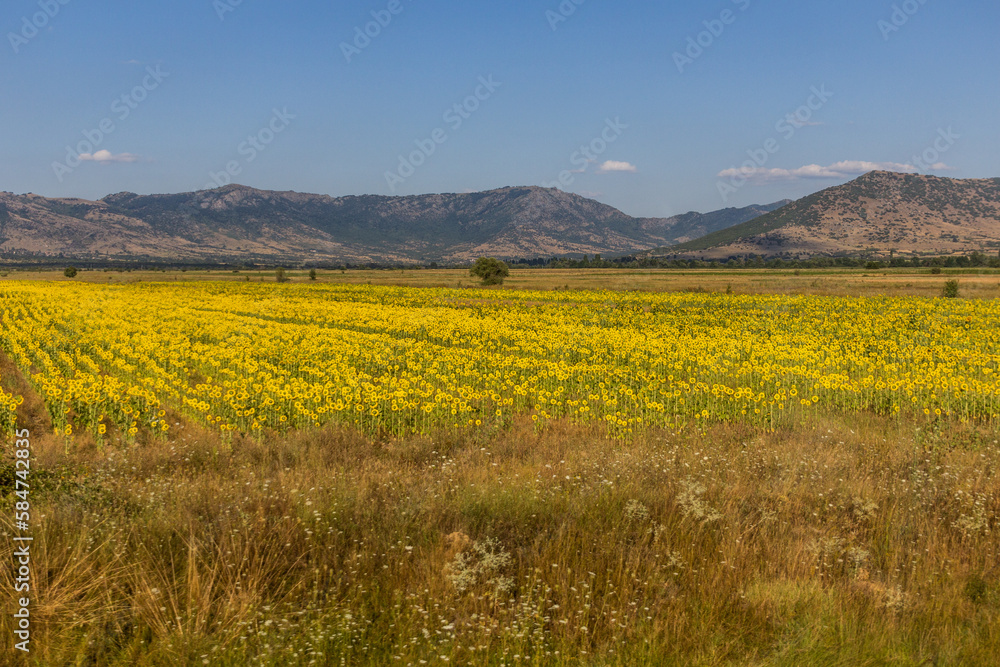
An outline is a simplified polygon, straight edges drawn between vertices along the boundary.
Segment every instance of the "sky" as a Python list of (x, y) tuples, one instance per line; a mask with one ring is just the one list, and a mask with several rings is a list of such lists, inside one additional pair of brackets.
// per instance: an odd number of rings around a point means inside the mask
[(298, 1), (234, 0), (6, 0), (0, 10), (0, 191), (93, 199), (117, 192), (176, 193), (235, 183), (266, 189), (342, 195), (468, 192), (520, 185), (555, 187), (606, 202), (633, 216), (659, 217), (797, 198), (879, 168), (960, 178), (1000, 178), (1000, 5), (993, 0), (844, 0), (820, 2), (744, 0), (641, 2), (598, 0), (524, 0), (505, 2), (424, 0)]

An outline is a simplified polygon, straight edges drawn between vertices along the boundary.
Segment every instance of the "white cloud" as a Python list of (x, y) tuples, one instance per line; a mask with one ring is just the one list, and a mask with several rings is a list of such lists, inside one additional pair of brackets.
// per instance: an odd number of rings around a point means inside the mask
[(83, 153), (78, 156), (81, 161), (91, 161), (99, 163), (111, 163), (115, 162), (124, 163), (132, 163), (136, 162), (140, 159), (138, 155), (128, 153), (114, 154), (107, 150), (100, 150), (92, 154), (88, 153)]
[(603, 163), (598, 169), (597, 173), (606, 173), (619, 172), (634, 173), (638, 171), (637, 167), (627, 162), (615, 161), (610, 160)]
[[(812, 164), (794, 169), (736, 168), (727, 169), (717, 174), (721, 178), (745, 178), (749, 182), (757, 184), (808, 179), (832, 179), (853, 178), (872, 171), (891, 171), (905, 173), (918, 173), (918, 168), (912, 165), (891, 162), (841, 161), (828, 166)], [(934, 172), (953, 169), (944, 163), (936, 163), (930, 167)]]

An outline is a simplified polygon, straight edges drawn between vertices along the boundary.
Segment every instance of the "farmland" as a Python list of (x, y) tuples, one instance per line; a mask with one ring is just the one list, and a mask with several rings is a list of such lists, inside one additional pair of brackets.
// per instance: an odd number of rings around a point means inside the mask
[(0, 429), (29, 428), (38, 436), (39, 549), (48, 579), (39, 586), (48, 664), (357, 664), (654, 664), (791, 664), (828, 660), (853, 641), (849, 662), (979, 662), (1000, 646), (995, 522), (1000, 506), (996, 423), (1000, 418), (1000, 308), (995, 300), (748, 293), (743, 282), (714, 291), (491, 290), (352, 284), (333, 277), (314, 283), (0, 281)]
[[(884, 269), (880, 270), (830, 269), (777, 270), (731, 269), (666, 270), (660, 269), (512, 269), (507, 288), (545, 291), (598, 290), (656, 292), (732, 292), (736, 294), (777, 294), (823, 296), (940, 296), (944, 282), (949, 279), (960, 279), (964, 296), (983, 299), (1000, 298), (1000, 269), (980, 268), (944, 268), (938, 276), (929, 269)], [(466, 270), (456, 269), (354, 269), (317, 271), (317, 283), (324, 284), (468, 289), (476, 286)], [(274, 282), (275, 270), (260, 269), (226, 270), (120, 270), (82, 270), (73, 281), (104, 284), (147, 282)], [(22, 280), (66, 281), (61, 270), (1, 270), (0, 282)], [(311, 283), (306, 270), (288, 270), (287, 277), (291, 283)]]
[[(772, 428), (815, 408), (979, 420), (1000, 417), (1000, 383), (996, 302), (802, 298), (716, 295), (642, 295), (588, 291), (570, 296), (540, 292), (508, 291), (500, 301), (490, 292), (361, 287), (154, 285), (118, 287), (52, 285), (3, 289), (4, 349), (44, 399), (55, 428), (66, 435), (85, 429), (100, 443), (110, 428), (133, 440), (140, 431), (165, 435), (171, 429), (167, 411), (228, 433), (248, 434), (344, 424), (375, 435), (425, 433), (441, 428), (504, 428), (514, 416), (527, 415), (537, 423), (565, 417), (576, 422), (599, 420), (621, 435), (646, 427), (680, 428), (695, 421), (742, 421)], [(5, 395), (3, 423), (12, 424), (14, 396)]]

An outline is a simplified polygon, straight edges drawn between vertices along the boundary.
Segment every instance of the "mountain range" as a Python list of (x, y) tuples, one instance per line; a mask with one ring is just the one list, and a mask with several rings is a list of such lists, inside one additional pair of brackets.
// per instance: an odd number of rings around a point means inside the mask
[(96, 201), (0, 193), (0, 256), (8, 258), (61, 257), (88, 260), (140, 259), (213, 263), (330, 263), (463, 262), (487, 255), (508, 259), (587, 254), (629, 254), (686, 241), (750, 220), (788, 203), (727, 209), (708, 214), (690, 213), (669, 218), (633, 218), (612, 207), (577, 195), (540, 187), (512, 187), (478, 193), (407, 196), (332, 196), (260, 190), (236, 184), (216, 189), (165, 195), (113, 194)]
[(1000, 179), (965, 180), (878, 171), (794, 201), (661, 218), (634, 218), (606, 204), (555, 189), (536, 187), (511, 187), (477, 193), (406, 196), (332, 196), (263, 190), (237, 185), (188, 193), (165, 195), (113, 194), (96, 201), (0, 193), (0, 258), (19, 261), (57, 257), (92, 261), (137, 260), (201, 263), (276, 264), (465, 262), (484, 255), (507, 259), (599, 254), (717, 259), (754, 255), (765, 257), (936, 255), (1000, 249)]
[(995, 252), (1000, 246), (1000, 179), (958, 179), (880, 171), (872, 171), (850, 182), (821, 191), (749, 221), (712, 232), (702, 237), (655, 251), (653, 255), (718, 259), (751, 255), (796, 258), (819, 256), (837, 256), (940, 255), (988, 251)]

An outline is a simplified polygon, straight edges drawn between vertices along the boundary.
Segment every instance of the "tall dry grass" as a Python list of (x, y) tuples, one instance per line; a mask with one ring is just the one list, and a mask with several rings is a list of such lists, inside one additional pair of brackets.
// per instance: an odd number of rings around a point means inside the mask
[[(824, 418), (770, 435), (722, 425), (705, 432), (650, 432), (625, 443), (609, 440), (599, 431), (558, 424), (539, 434), (526, 423), (507, 433), (452, 435), (373, 441), (350, 431), (303, 432), (287, 440), (221, 442), (212, 434), (179, 425), (176, 438), (102, 450), (78, 439), (67, 456), (63, 439), (36, 437), (33, 488), (33, 665), (616, 665), (995, 664), (1000, 651), (1000, 534), (1000, 449), (995, 432), (965, 426), (949, 432), (861, 416)], [(0, 635), (12, 637), (12, 594), (4, 594)], [(12, 497), (7, 493), (2, 514), (2, 531), (11, 534)], [(11, 567), (0, 570), (0, 589), (12, 591)], [(10, 564), (10, 541), (3, 541), (3, 560)]]

